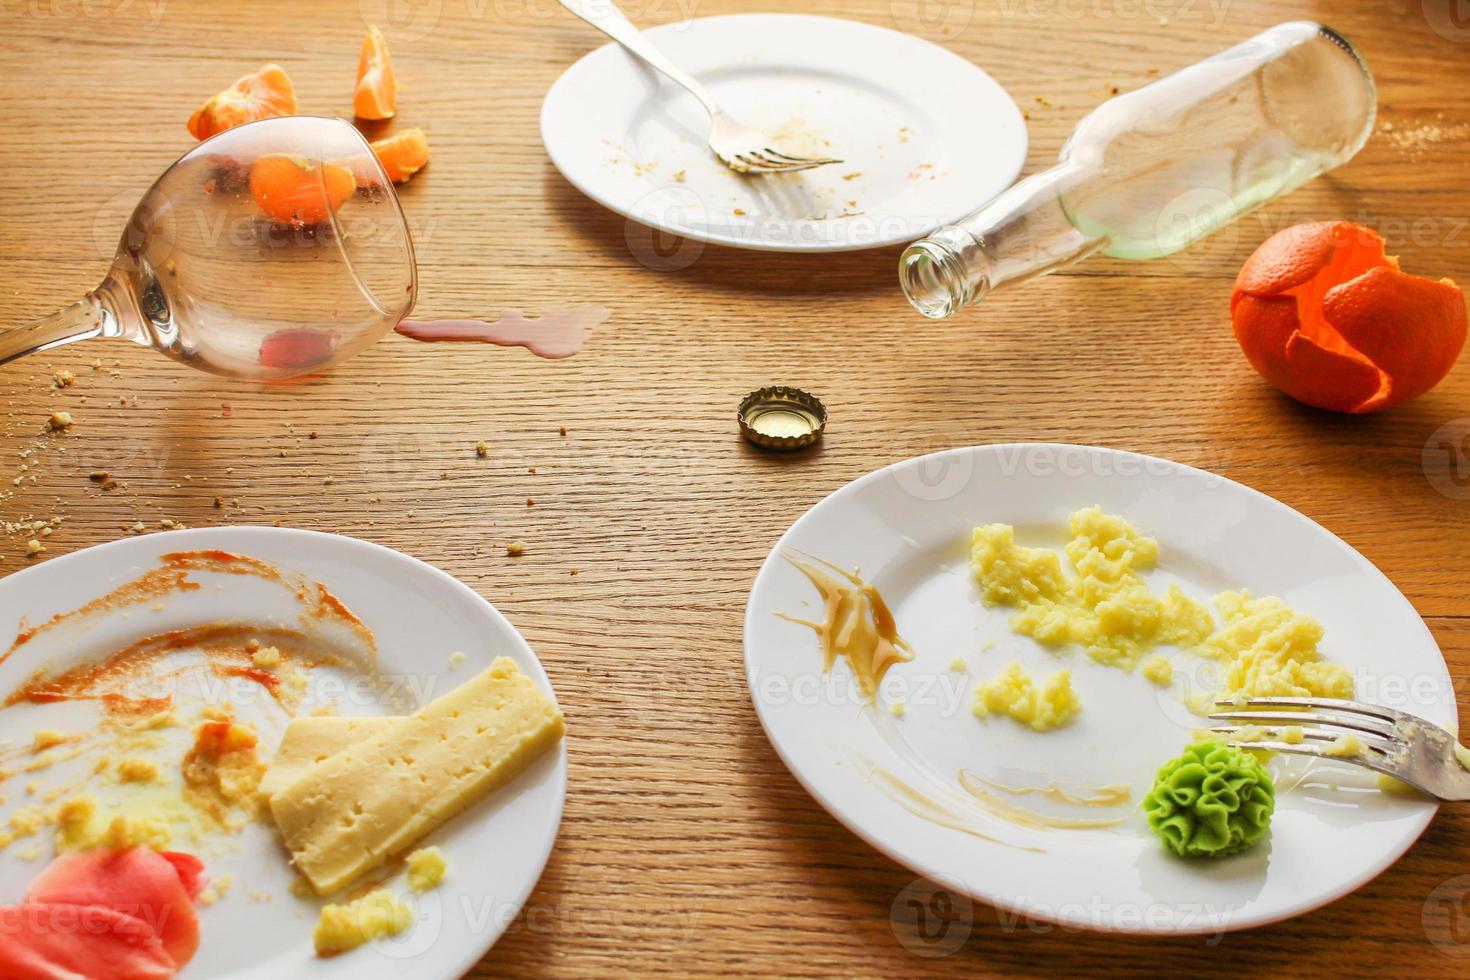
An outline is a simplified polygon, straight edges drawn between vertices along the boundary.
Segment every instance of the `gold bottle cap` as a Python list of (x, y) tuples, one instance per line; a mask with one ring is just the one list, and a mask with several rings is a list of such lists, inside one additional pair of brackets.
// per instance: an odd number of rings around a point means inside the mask
[(827, 421), (827, 412), (820, 399), (805, 391), (789, 386), (767, 386), (751, 393), (741, 401), (738, 411), (741, 433), (751, 442), (763, 448), (784, 451), (799, 449), (813, 444), (821, 438)]

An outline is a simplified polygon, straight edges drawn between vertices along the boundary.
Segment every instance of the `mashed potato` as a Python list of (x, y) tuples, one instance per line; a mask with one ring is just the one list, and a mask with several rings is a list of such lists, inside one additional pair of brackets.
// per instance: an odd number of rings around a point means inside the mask
[(448, 870), (447, 860), (437, 845), (413, 851), (407, 858), (409, 883), (413, 891), (422, 892), (435, 888), (441, 883)]
[(980, 718), (994, 713), (1007, 715), (1037, 731), (1051, 730), (1066, 725), (1081, 709), (1081, 703), (1070, 684), (1070, 671), (1062, 670), (1055, 673), (1038, 686), (1018, 662), (1012, 662), (994, 680), (978, 683), (974, 694), (973, 711)]
[(1282, 696), (1352, 698), (1355, 689), (1351, 674), (1345, 667), (1327, 662), (1318, 649), (1324, 630), (1313, 618), (1296, 612), (1277, 597), (1253, 598), (1248, 591), (1225, 592), (1214, 599), (1224, 623), (1217, 630), (1209, 609), (1171, 585), (1161, 597), (1152, 593), (1140, 575), (1156, 564), (1160, 550), (1156, 540), (1139, 534), (1126, 520), (1093, 507), (1074, 512), (1069, 519), (1069, 538), (1063, 550), (1075, 575), (1065, 571), (1057, 551), (1017, 545), (1012, 526), (997, 523), (973, 529), (970, 566), (985, 604), (1012, 607), (1011, 628), (1050, 647), (1081, 646), (1099, 663), (1131, 670), (1142, 660), (1144, 676), (1162, 687), (1172, 682), (1173, 666), (1161, 656), (1145, 656), (1157, 646), (1170, 645), (1218, 661), (1222, 668), (1220, 689), (1194, 695), (1188, 702), (1197, 710), (1207, 711), (1218, 697)]
[(1069, 519), (1070, 538), (1064, 550), (1077, 575), (1065, 576), (1057, 552), (1018, 546), (1010, 525), (994, 524), (974, 529), (971, 547), (971, 567), (986, 604), (1014, 607), (1011, 628), (1049, 646), (1081, 645), (1098, 662), (1131, 670), (1144, 654), (1161, 643), (1191, 648), (1206, 639), (1214, 626), (1208, 609), (1171, 586), (1162, 598), (1152, 594), (1138, 573), (1153, 567), (1158, 557), (1157, 541), (1140, 535), (1122, 518), (1093, 507), (1075, 512)]
[(412, 910), (386, 890), (379, 888), (354, 901), (343, 904), (328, 904), (322, 908), (319, 921), (312, 934), (317, 955), (327, 956), (350, 950), (374, 939), (397, 935), (408, 929), (415, 919)]
[(1223, 695), (1277, 696), (1353, 698), (1354, 686), (1351, 674), (1342, 666), (1325, 662), (1317, 647), (1325, 631), (1313, 618), (1297, 613), (1276, 597), (1251, 598), (1249, 591), (1227, 592), (1214, 599), (1224, 619), (1224, 626), (1197, 648), (1197, 653), (1215, 658), (1225, 665)]

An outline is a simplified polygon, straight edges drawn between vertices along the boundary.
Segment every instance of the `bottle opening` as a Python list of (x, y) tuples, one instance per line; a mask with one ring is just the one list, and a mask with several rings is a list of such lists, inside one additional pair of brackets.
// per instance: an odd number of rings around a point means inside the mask
[(961, 259), (954, 252), (932, 241), (923, 240), (908, 247), (901, 256), (899, 274), (902, 287), (912, 306), (926, 317), (940, 319), (953, 315), (968, 302), (970, 292)]

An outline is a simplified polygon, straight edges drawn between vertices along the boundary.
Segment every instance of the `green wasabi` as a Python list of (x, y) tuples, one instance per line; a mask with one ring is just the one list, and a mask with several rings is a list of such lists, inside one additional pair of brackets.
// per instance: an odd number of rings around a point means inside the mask
[(1270, 774), (1254, 755), (1215, 741), (1201, 741), (1186, 748), (1183, 754), (1163, 765), (1143, 802), (1149, 826), (1171, 852), (1187, 857), (1223, 857), (1250, 847), (1267, 833), (1274, 808), (1274, 787)]

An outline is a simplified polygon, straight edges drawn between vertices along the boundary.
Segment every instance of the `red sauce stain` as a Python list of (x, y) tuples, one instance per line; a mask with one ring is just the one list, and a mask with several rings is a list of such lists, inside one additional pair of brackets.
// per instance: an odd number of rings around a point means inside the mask
[(222, 675), (241, 677), (252, 681), (263, 687), (274, 697), (278, 696), (280, 681), (279, 676), (273, 672), (254, 667), (236, 666), (225, 666), (217, 669)]
[(297, 576), (290, 579), (274, 566), (262, 560), (215, 549), (167, 553), (160, 557), (161, 567), (151, 570), (104, 595), (66, 613), (58, 614), (35, 626), (22, 626), (10, 648), (0, 654), (0, 664), (38, 635), (71, 620), (86, 618), (155, 600), (176, 592), (199, 590), (200, 585), (188, 577), (188, 571), (197, 571), (251, 576), (279, 583), (294, 590), (295, 594), (307, 607), (302, 614), (317, 619), (335, 619), (349, 627), (363, 643), (368, 653), (376, 654), (376, 642), (370, 630), (338, 599), (319, 583), (312, 589)]
[(397, 326), (397, 332), (412, 339), (423, 341), (474, 341), (506, 346), (523, 346), (538, 356), (553, 359), (570, 357), (581, 350), (590, 336), (592, 328), (606, 321), (612, 312), (602, 306), (581, 306), (568, 310), (549, 311), (539, 318), (528, 318), (521, 310), (509, 309), (495, 322), (470, 319), (450, 319), (426, 321), (404, 320)]

